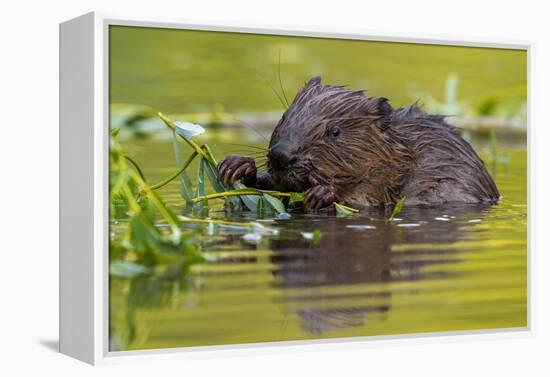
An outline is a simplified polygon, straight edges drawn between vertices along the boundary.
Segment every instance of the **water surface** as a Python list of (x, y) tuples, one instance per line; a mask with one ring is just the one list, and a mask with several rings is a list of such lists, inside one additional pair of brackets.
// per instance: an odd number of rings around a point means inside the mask
[[(503, 199), (495, 206), (452, 206), (433, 208), (405, 207), (395, 221), (387, 222), (388, 213), (376, 211), (343, 218), (325, 214), (292, 213), (290, 220), (259, 219), (267, 226), (278, 230), (278, 235), (264, 235), (257, 244), (245, 243), (242, 230), (223, 229), (207, 239), (205, 247), (208, 262), (192, 267), (188, 275), (175, 279), (155, 279), (140, 277), (130, 280), (110, 278), (110, 322), (111, 350), (123, 350), (197, 346), (375, 335), (408, 334), (426, 332), (523, 327), (527, 325), (527, 260), (526, 151), (511, 147), (500, 149), (500, 155), (507, 157), (490, 165)], [(134, 140), (124, 145), (127, 153), (139, 160), (150, 181), (155, 182), (173, 172), (175, 166), (169, 142)], [(180, 212), (183, 207), (176, 182), (159, 191), (173, 210)], [(220, 142), (209, 140), (214, 150), (222, 155), (240, 150)], [(322, 234), (319, 242), (305, 238), (302, 233), (317, 230)], [(241, 213), (228, 216), (234, 220), (256, 220), (253, 214)], [(482, 144), (475, 147), (487, 161), (490, 147)], [(219, 218), (227, 217), (219, 207), (209, 215)], [(114, 227), (124, 227), (123, 222)]]

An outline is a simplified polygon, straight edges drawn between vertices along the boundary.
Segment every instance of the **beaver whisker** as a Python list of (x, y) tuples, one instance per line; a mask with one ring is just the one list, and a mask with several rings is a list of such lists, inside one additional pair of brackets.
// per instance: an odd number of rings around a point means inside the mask
[(243, 150), (231, 150), (230, 153), (233, 154), (240, 154), (244, 155), (248, 157), (256, 158), (260, 158), (265, 156), (265, 153), (260, 153)]
[(283, 100), (279, 94), (275, 89), (263, 76), (257, 69), (255, 71), (260, 78), (264, 81), (264, 84), (268, 85), (272, 91), (276, 96), (279, 100), (284, 109), (287, 109), (288, 107), (287, 103), (286, 106)]
[(237, 143), (224, 143), (224, 145), (236, 146), (243, 147), (247, 148), (254, 149), (266, 152), (268, 150), (266, 147), (262, 147), (254, 145), (241, 144)]
[(286, 107), (287, 109), (290, 105), (289, 102), (286, 96), (286, 94), (284, 88), (282, 84), (281, 77), (281, 49), (279, 49), (278, 60), (278, 77), (279, 85), (281, 90), (287, 106)]

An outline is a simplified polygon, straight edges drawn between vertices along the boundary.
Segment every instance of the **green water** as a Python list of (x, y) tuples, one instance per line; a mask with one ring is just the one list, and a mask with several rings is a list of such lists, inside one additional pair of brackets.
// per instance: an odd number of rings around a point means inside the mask
[(498, 100), (497, 110), (508, 111), (509, 103), (526, 98), (526, 51), (449, 46), (260, 35), (127, 27), (111, 27), (110, 36), (110, 103), (142, 104), (166, 113), (204, 112), (222, 108), (231, 113), (246, 112), (281, 111), (282, 106), (271, 86), (282, 95), (281, 85), (289, 100), (310, 77), (321, 76), (324, 84), (345, 85), (359, 89), (368, 89), (369, 94), (388, 97), (394, 106), (403, 106), (417, 100), (427, 105), (435, 101), (444, 102), (444, 85), (451, 73), (458, 77), (458, 112), (462, 113), (489, 98)]
[[(509, 160), (495, 163), (496, 182), (503, 197), (499, 204), (491, 207), (473, 206), (444, 207), (436, 209), (403, 208), (398, 221), (386, 223), (387, 214), (378, 212), (361, 214), (346, 219), (325, 215), (293, 214), (292, 219), (266, 223), (280, 231), (278, 236), (264, 236), (258, 245), (250, 245), (243, 241), (244, 232), (224, 230), (212, 237), (205, 248), (210, 262), (194, 266), (189, 275), (174, 281), (151, 281), (144, 277), (131, 281), (112, 278), (110, 284), (111, 350), (143, 349), (374, 335), (403, 334), (423, 332), (524, 327), (527, 319), (526, 274), (527, 270), (526, 241), (526, 154), (524, 149), (508, 148), (502, 151)], [(174, 162), (169, 142), (142, 141), (129, 142), (125, 147), (129, 155), (138, 156), (148, 179), (154, 182), (174, 171)], [(183, 208), (177, 186), (174, 182), (159, 192), (176, 212)], [(322, 235), (318, 245), (302, 237), (301, 232), (320, 230)], [(238, 149), (209, 140), (223, 154), (234, 152)], [(481, 145), (477, 148), (486, 158), (490, 147)], [(232, 219), (253, 219), (253, 215), (244, 213)], [(224, 218), (219, 206), (210, 216)]]

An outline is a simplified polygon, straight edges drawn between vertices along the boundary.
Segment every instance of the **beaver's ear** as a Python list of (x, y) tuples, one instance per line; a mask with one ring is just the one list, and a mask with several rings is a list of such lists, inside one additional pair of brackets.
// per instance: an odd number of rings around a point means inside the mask
[(366, 102), (366, 110), (369, 115), (384, 117), (390, 114), (392, 110), (392, 108), (388, 101), (388, 99), (383, 97), (369, 97)]
[(321, 85), (321, 76), (317, 76), (312, 78), (307, 82), (305, 84), (301, 89), (299, 89), (295, 97), (294, 102), (298, 101), (304, 97), (314, 88)]
[(321, 84), (321, 78), (320, 76), (316, 76), (312, 78), (307, 82), (305, 84), (301, 89), (300, 92), (305, 92), (314, 87), (322, 85)]
[(316, 86), (320, 85), (321, 83), (321, 78), (320, 76), (316, 76), (312, 78), (306, 83), (305, 87)]
[(389, 124), (389, 117), (393, 109), (392, 108), (387, 98), (381, 97), (369, 97), (366, 103), (366, 110), (369, 116), (372, 116), (375, 120), (376, 124), (379, 126), (382, 131), (386, 130)]

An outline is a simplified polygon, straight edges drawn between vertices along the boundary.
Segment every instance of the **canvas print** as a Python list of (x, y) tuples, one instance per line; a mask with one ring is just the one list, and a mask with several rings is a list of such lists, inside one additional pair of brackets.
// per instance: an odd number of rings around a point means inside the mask
[(127, 26), (109, 26), (109, 84), (109, 350), (118, 351), (394, 335), (520, 328), (527, 327), (527, 51), (519, 49), (488, 48)]

